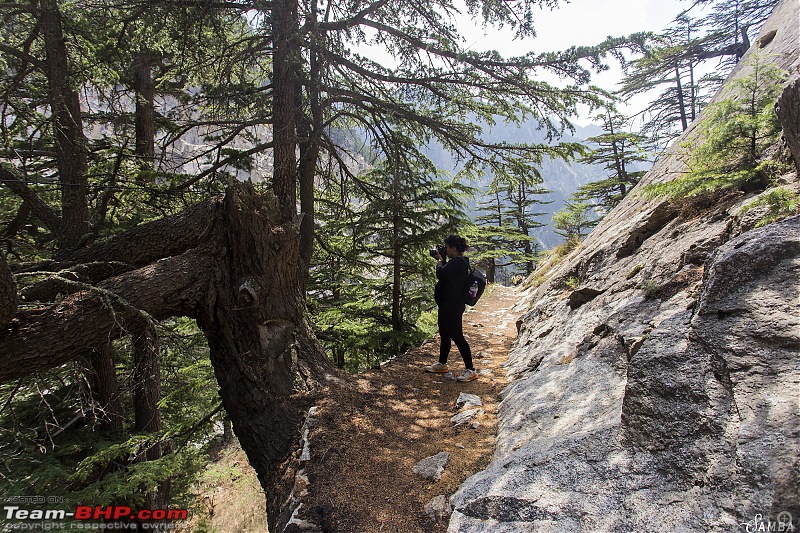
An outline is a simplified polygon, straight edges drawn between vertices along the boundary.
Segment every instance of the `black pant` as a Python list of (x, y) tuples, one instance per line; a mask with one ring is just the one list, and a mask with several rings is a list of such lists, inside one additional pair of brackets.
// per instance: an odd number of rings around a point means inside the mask
[(465, 310), (465, 304), (455, 305), (450, 305), (444, 304), (438, 308), (438, 324), (441, 340), (439, 362), (446, 365), (451, 346), (451, 341), (455, 342), (461, 355), (467, 369), (474, 369), (473, 364), (470, 347), (465, 338), (463, 332), (462, 318)]

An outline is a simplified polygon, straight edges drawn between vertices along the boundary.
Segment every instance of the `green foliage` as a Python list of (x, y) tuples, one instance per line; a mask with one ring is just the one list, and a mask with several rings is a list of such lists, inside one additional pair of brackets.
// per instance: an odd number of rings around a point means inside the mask
[(800, 196), (797, 192), (784, 187), (779, 187), (771, 190), (760, 196), (759, 198), (748, 204), (742, 210), (742, 214), (761, 208), (766, 208), (766, 212), (759, 220), (756, 224), (757, 228), (783, 219), (794, 214), (800, 213)]
[(591, 207), (587, 202), (581, 201), (566, 202), (565, 207), (554, 214), (552, 219), (555, 232), (563, 236), (567, 242), (574, 241), (579, 241), (584, 236), (597, 224), (597, 220), (592, 216)]
[[(779, 0), (697, 0), (674, 20), (672, 26), (658, 34), (647, 34), (641, 41), (641, 56), (626, 65), (626, 75), (621, 84), (620, 94), (624, 99), (656, 89), (662, 90), (651, 102), (645, 115), (641, 133), (650, 136), (654, 142), (664, 147), (696, 118), (750, 45), (748, 34), (754, 37)], [(701, 68), (708, 60), (716, 63), (713, 69)], [(692, 12), (698, 8), (703, 10), (702, 16), (694, 17)], [(712, 71), (702, 76), (697, 73), (705, 70)]]
[(547, 203), (539, 198), (550, 192), (541, 188), (542, 178), (534, 166), (525, 173), (495, 175), (482, 202), (478, 204), (477, 209), (481, 214), (474, 219), (475, 227), (467, 233), (470, 246), (478, 251), (472, 255), (474, 263), (487, 266), (487, 273), (493, 277), (489, 280), (494, 281), (494, 272), (496, 268), (510, 267), (521, 270), (526, 274), (531, 274), (540, 258), (541, 247), (537, 239), (530, 235), (531, 231), (544, 225), (535, 219), (543, 213), (536, 213), (536, 206)]
[(564, 282), (565, 287), (570, 290), (577, 290), (580, 286), (580, 280), (578, 277), (574, 276), (569, 276)]
[(652, 299), (656, 298), (660, 294), (662, 290), (662, 285), (655, 280), (651, 279), (643, 282), (639, 285), (640, 289), (644, 291), (645, 295), (645, 299)]
[(381, 161), (373, 168), (361, 174), (355, 183), (331, 180), (319, 194), (319, 245), (315, 251), (308, 291), (311, 316), (318, 329), (318, 335), (329, 350), (336, 364), (351, 371), (358, 371), (377, 364), (430, 336), (436, 330), (423, 318), (433, 305), (434, 261), (427, 251), (466, 223), (462, 202), (469, 189), (453, 182), (436, 171), (423, 155), (418, 154), (404, 164), (399, 161)]
[[(143, 505), (145, 494), (166, 480), (170, 480), (170, 506), (187, 505), (192, 499), (193, 485), (206, 459), (203, 447), (213, 436), (213, 422), (221, 417), (208, 415), (218, 410), (219, 400), (214, 377), (203, 336), (191, 320), (181, 319), (168, 324), (161, 332), (161, 385), (163, 394), (159, 406), (164, 430), (153, 434), (138, 434), (133, 431), (130, 379), (133, 363), (124, 340), (117, 342), (117, 369), (120, 376), (124, 419), (122, 432), (114, 432), (101, 428), (103, 410), (96, 402), (81, 362), (72, 364), (26, 379), (19, 383), (0, 385), (0, 394), (8, 403), (0, 414), (0, 446), (4, 475), (0, 477), (0, 492), (7, 494), (34, 494), (63, 496), (67, 504), (126, 504), (134, 507)], [(164, 453), (160, 459), (144, 461), (144, 452), (155, 444), (160, 444)]]
[(697, 57), (696, 51), (705, 49), (707, 39), (703, 34), (701, 23), (686, 12), (676, 18), (671, 27), (658, 34), (649, 35), (642, 41), (642, 56), (626, 66), (626, 74), (620, 85), (619, 94), (624, 98), (659, 90), (658, 96), (652, 100), (643, 117), (644, 122), (640, 130), (641, 135), (649, 136), (654, 145), (665, 147), (674, 136), (687, 129), (690, 122), (697, 116), (719, 81), (717, 76), (697, 77), (695, 71), (702, 60)]
[(645, 191), (650, 197), (662, 195), (670, 198), (689, 197), (737, 188), (742, 188), (758, 182), (765, 184), (778, 170), (775, 163), (764, 159), (766, 151), (777, 143), (781, 128), (774, 110), (774, 105), (785, 78), (785, 72), (769, 62), (769, 57), (756, 50), (748, 61), (749, 75), (733, 80), (729, 85), (727, 97), (709, 106), (702, 121), (698, 126), (697, 142), (684, 144), (683, 148), (688, 154), (688, 173), (680, 178), (661, 184), (649, 186)]
[(649, 161), (651, 148), (643, 135), (624, 131), (628, 124), (628, 118), (608, 110), (605, 114), (595, 117), (602, 121), (605, 134), (585, 139), (588, 144), (597, 146), (578, 161), (585, 164), (602, 164), (607, 178), (591, 182), (579, 188), (574, 195), (575, 199), (586, 201), (606, 213), (615, 207), (629, 191), (633, 187), (637, 184), (646, 171), (633, 171), (628, 169), (630, 165)]

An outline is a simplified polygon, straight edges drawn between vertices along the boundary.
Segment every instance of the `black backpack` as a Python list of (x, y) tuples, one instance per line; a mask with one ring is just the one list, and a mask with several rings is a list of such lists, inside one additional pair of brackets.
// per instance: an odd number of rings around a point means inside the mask
[(485, 290), (486, 284), (486, 275), (481, 271), (470, 267), (468, 261), (462, 257), (467, 265), (468, 271), (467, 280), (463, 291), (464, 299), (464, 303), (471, 306), (475, 306)]

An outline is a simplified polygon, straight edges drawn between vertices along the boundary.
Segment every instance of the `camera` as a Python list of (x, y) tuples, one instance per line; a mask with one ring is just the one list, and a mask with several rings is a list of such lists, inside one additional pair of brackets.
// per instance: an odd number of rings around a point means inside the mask
[(434, 248), (430, 249), (430, 256), (435, 257), (438, 253), (441, 258), (445, 258), (446, 256), (446, 247), (443, 245), (438, 245)]

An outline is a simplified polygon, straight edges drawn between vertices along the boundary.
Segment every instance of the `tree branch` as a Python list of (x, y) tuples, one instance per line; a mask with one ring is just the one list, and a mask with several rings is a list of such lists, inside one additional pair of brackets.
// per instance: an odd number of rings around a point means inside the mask
[(55, 367), (77, 358), (111, 340), (125, 336), (131, 332), (140, 330), (150, 317), (160, 319), (172, 316), (196, 316), (207, 287), (208, 271), (202, 267), (211, 263), (208, 253), (193, 250), (177, 257), (170, 258), (105, 281), (96, 288), (62, 278), (63, 282), (81, 290), (54, 305), (42, 310), (28, 311), (17, 314), (18, 323), (0, 332), (0, 382), (16, 379), (35, 372)]
[(66, 257), (62, 265), (80, 263), (113, 261), (138, 266), (148, 264), (159, 259), (178, 255), (196, 246), (212, 230), (222, 197), (215, 197), (185, 210), (175, 215), (168, 216), (139, 226), (123, 234), (88, 248), (79, 250)]
[(0, 164), (0, 183), (2, 183), (26, 202), (30, 207), (33, 213), (56, 237), (60, 236), (63, 230), (63, 224), (61, 218), (56, 214), (54, 210), (41, 200), (38, 195), (19, 175), (17, 171), (7, 164)]

